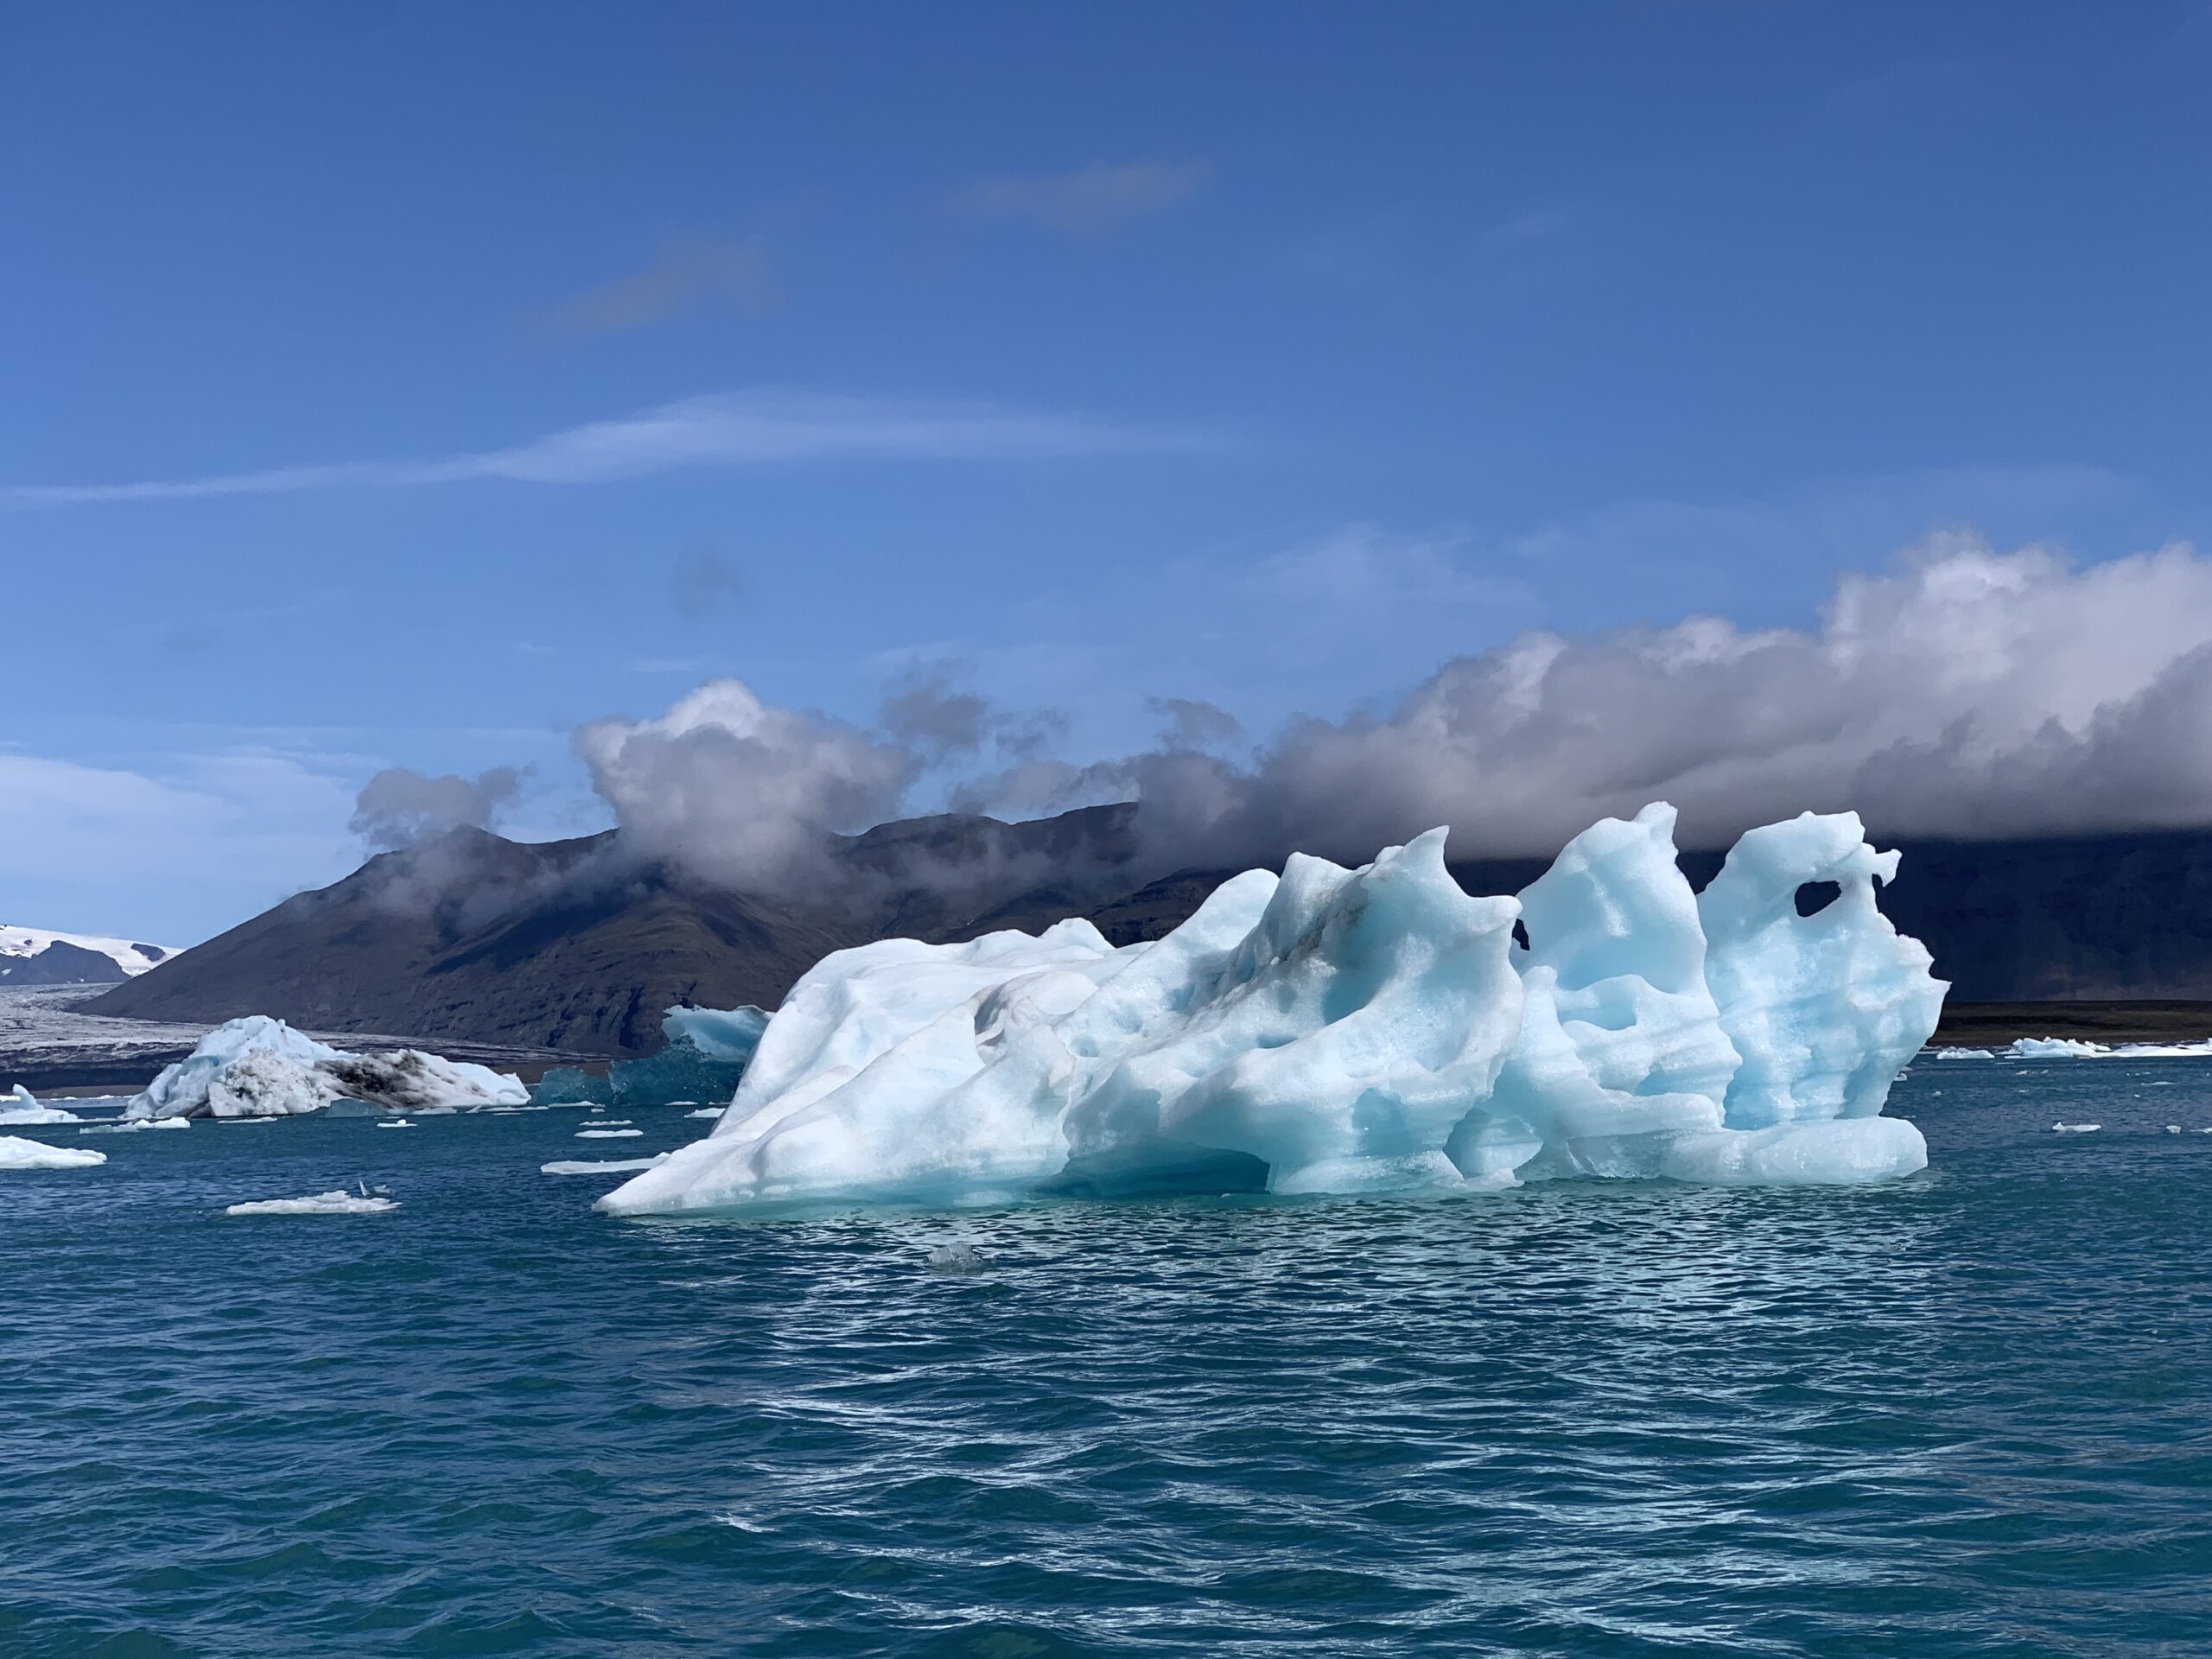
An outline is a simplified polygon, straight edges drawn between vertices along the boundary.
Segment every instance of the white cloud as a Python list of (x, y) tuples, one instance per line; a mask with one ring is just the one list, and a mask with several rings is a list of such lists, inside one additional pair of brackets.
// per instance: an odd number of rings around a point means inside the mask
[(1921, 543), (1886, 572), (1840, 577), (1815, 627), (1749, 630), (1719, 616), (1575, 636), (1535, 632), (1442, 665), (1385, 715), (1296, 721), (1248, 764), (1168, 748), (1073, 771), (1037, 807), (1136, 796), (1163, 862), (1227, 864), (1274, 857), (1290, 845), (1354, 859), (1435, 824), (1452, 825), (1456, 855), (1546, 853), (1592, 820), (1665, 798), (1680, 805), (1689, 844), (1718, 845), (1751, 823), (1815, 810), (1859, 809), (1886, 836), (1996, 837), (2212, 823), (2212, 560), (2181, 544), (2081, 569), (2041, 547), (2000, 554), (1976, 536), (1955, 532)]
[(13, 922), (130, 935), (170, 945), (188, 944), (262, 909), (302, 887), (336, 880), (356, 863), (357, 846), (345, 829), (354, 792), (347, 782), (288, 757), (254, 751), (174, 757), (149, 770), (86, 765), (22, 753), (0, 753), (0, 867)]
[(976, 215), (1023, 219), (1069, 232), (1098, 230), (1166, 208), (1198, 192), (1211, 175), (1205, 162), (1149, 162), (1098, 164), (1055, 174), (1001, 177), (979, 181), (960, 193), (956, 201), (964, 211)]
[(5, 499), (28, 507), (293, 493), (345, 486), (395, 488), (488, 480), (539, 484), (600, 484), (682, 469), (768, 466), (836, 460), (1002, 461), (1184, 451), (1206, 448), (1210, 438), (1195, 429), (1122, 424), (1079, 415), (1011, 410), (981, 404), (882, 400), (757, 389), (676, 402), (632, 416), (572, 427), (513, 447), (427, 460), (355, 462), (278, 468), (197, 478), (110, 484), (15, 486)]

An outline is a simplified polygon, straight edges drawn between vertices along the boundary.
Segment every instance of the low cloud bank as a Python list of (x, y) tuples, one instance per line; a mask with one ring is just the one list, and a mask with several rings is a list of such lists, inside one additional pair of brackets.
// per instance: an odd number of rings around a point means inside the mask
[(1134, 800), (1146, 872), (1269, 862), (1294, 847), (1354, 861), (1440, 823), (1452, 825), (1455, 857), (1547, 854), (1592, 820), (1664, 798), (1681, 807), (1684, 845), (1721, 845), (1749, 825), (1811, 810), (1858, 809), (1885, 836), (2003, 837), (2212, 824), (2212, 560), (2181, 544), (2081, 569), (2042, 548), (2001, 554), (1977, 537), (1955, 533), (1921, 544), (1882, 573), (1843, 575), (1812, 628), (1748, 629), (1717, 616), (1575, 637), (1541, 632), (1444, 664), (1387, 714), (1298, 720), (1250, 750), (1228, 712), (1186, 699), (1155, 699), (1164, 737), (1150, 750), (1081, 766), (1045, 757), (1050, 717), (1014, 721), (947, 681), (908, 679), (891, 690), (875, 729), (766, 705), (734, 680), (702, 686), (656, 720), (595, 721), (577, 737), (596, 785), (640, 848), (735, 885), (772, 882), (823, 841), (912, 810), (916, 783), (950, 763), (969, 765), (949, 796), (958, 809), (1025, 817), (1103, 801)]
[(453, 773), (433, 777), (406, 768), (388, 768), (376, 773), (358, 794), (349, 828), (377, 850), (391, 850), (410, 846), (460, 827), (489, 829), (499, 813), (518, 792), (522, 772), (515, 767), (493, 767), (467, 779)]

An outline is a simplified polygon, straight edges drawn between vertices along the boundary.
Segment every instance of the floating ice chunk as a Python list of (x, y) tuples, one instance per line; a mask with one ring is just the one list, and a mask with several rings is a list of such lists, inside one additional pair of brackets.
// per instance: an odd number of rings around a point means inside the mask
[(686, 1113), (685, 1116), (690, 1119), (701, 1120), (719, 1120), (728, 1109), (723, 1107), (702, 1107), (697, 1109)]
[(405, 1129), (416, 1127), (410, 1121), (403, 1117), (376, 1123), (375, 1128), (380, 1130), (390, 1129)]
[(388, 1108), (416, 1109), (458, 1105), (523, 1104), (529, 1094), (515, 1077), (415, 1049), (366, 1055), (345, 1052), (313, 1039), (276, 1020), (257, 1015), (232, 1020), (209, 1033), (188, 1058), (168, 1067), (125, 1109), (132, 1119), (207, 1116), (233, 1121), (315, 1112), (342, 1098)]
[(2169, 1124), (2164, 1127), (2166, 1134), (2178, 1135), (2183, 1132), (2181, 1126), (2175, 1124)]
[(1946, 1047), (1935, 1051), (1934, 1058), (1948, 1060), (1993, 1059), (1998, 1057), (1996, 1052), (1990, 1049), (1969, 1047)]
[(311, 1215), (355, 1215), (387, 1213), (400, 1206), (390, 1198), (335, 1190), (306, 1197), (245, 1202), (226, 1206), (222, 1213), (230, 1217)]
[(627, 1138), (642, 1136), (642, 1130), (632, 1128), (587, 1128), (577, 1131), (573, 1138)]
[(106, 1154), (94, 1149), (55, 1147), (26, 1138), (0, 1135), (0, 1171), (54, 1170), (98, 1166), (106, 1161)]
[[(612, 1213), (709, 1209), (820, 1197), (967, 1199), (1042, 1192), (1357, 1192), (1492, 1185), (1573, 1174), (1796, 1183), (1885, 1179), (1924, 1166), (1925, 1143), (1910, 1123), (1877, 1117), (1894, 1076), (1933, 1032), (1944, 991), (1918, 944), (1898, 937), (1875, 906), (1874, 886), (1897, 862), (1865, 844), (1856, 817), (1804, 817), (1746, 835), (1705, 895), (1693, 896), (1674, 861), (1671, 807), (1586, 830), (1520, 899), (1470, 899), (1445, 871), (1440, 830), (1352, 870), (1304, 855), (1224, 882), (1186, 923), (1157, 943), (1113, 949), (1084, 921), (937, 948), (899, 939), (831, 955), (801, 980), (768, 1027), (732, 1104), (709, 1135), (600, 1201)], [(1833, 881), (1841, 896), (1810, 917), (1797, 913), (1798, 888)]]
[(663, 1153), (649, 1158), (621, 1160), (556, 1160), (541, 1165), (541, 1173), (549, 1175), (588, 1175), (639, 1171), (652, 1168), (665, 1161), (671, 1154)]
[(191, 1126), (189, 1119), (178, 1118), (128, 1120), (117, 1122), (87, 1126), (78, 1130), (80, 1135), (99, 1135), (137, 1132), (149, 1130), (188, 1129)]
[(2005, 1050), (2005, 1057), (2016, 1059), (2034, 1059), (2103, 1057), (2113, 1052), (2107, 1046), (2088, 1040), (2050, 1038), (2027, 1038), (2016, 1040)]
[(2083, 1134), (2099, 1132), (2102, 1127), (2101, 1123), (2088, 1122), (2071, 1123), (2063, 1122), (2053, 1122), (2051, 1128), (2054, 1132), (2068, 1134)]
[(0, 1096), (0, 1126), (17, 1127), (74, 1123), (81, 1121), (77, 1115), (62, 1109), (43, 1106), (22, 1084), (16, 1084), (9, 1096)]

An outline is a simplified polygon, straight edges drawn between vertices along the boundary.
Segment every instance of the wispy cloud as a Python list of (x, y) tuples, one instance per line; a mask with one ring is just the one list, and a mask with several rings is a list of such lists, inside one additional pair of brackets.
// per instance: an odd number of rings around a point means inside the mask
[(760, 389), (672, 403), (629, 416), (575, 426), (512, 447), (429, 459), (347, 462), (124, 483), (15, 486), (0, 499), (21, 508), (286, 493), (341, 487), (399, 488), (486, 480), (537, 484), (584, 484), (617, 481), (680, 469), (752, 467), (837, 460), (994, 461), (1187, 451), (1211, 447), (1211, 438), (1195, 428), (1116, 423), (1084, 415), (1007, 409), (988, 405), (858, 398)]
[(1144, 162), (1096, 164), (1062, 173), (993, 178), (975, 183), (959, 194), (955, 202), (962, 210), (975, 215), (1027, 219), (1066, 232), (1094, 231), (1165, 209), (1192, 195), (1206, 183), (1211, 171), (1205, 162)]
[(1556, 234), (1572, 226), (1576, 217), (1575, 210), (1562, 204), (1529, 210), (1493, 224), (1481, 232), (1480, 242), (1491, 248), (1505, 247), (1539, 240)]
[(765, 244), (758, 238), (734, 244), (694, 238), (671, 239), (650, 264), (561, 304), (550, 314), (550, 321), (559, 332), (578, 335), (626, 331), (653, 323), (694, 308), (718, 306), (748, 315), (772, 309), (779, 298), (772, 276)]

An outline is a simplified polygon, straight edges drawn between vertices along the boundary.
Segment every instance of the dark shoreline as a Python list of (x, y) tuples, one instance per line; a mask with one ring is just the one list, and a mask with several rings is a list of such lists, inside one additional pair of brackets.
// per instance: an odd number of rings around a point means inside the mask
[(1931, 1046), (1992, 1046), (2030, 1037), (2069, 1038), (2112, 1044), (2135, 1042), (2194, 1042), (2212, 1039), (2212, 1001), (2171, 1000), (2116, 1001), (1955, 1002), (1947, 1004)]

